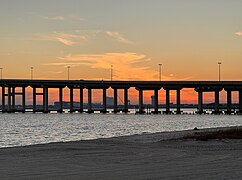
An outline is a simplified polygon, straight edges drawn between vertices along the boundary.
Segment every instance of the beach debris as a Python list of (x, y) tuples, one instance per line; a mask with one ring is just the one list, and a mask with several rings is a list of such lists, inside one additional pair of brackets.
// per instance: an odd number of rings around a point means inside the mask
[[(220, 129), (213, 131), (204, 131), (196, 132), (192, 135), (189, 135), (182, 138), (183, 139), (194, 139), (198, 141), (206, 141), (214, 139), (220, 139), (218, 140), (227, 139), (242, 139), (242, 129), (238, 127), (236, 129), (236, 127), (234, 128), (224, 129)], [(195, 131), (195, 128), (194, 129)]]

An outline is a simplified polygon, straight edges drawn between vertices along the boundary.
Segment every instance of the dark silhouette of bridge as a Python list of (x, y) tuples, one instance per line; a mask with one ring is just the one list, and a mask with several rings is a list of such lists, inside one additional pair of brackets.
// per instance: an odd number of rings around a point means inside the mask
[[(113, 113), (122, 112), (128, 113), (128, 90), (133, 87), (139, 92), (139, 107), (137, 113), (142, 114), (144, 113), (143, 98), (143, 91), (154, 91), (154, 111), (151, 113), (157, 114), (161, 113), (158, 109), (158, 96), (159, 90), (163, 88), (166, 93), (166, 107), (163, 113), (167, 114), (171, 114), (170, 105), (170, 91), (176, 91), (176, 113), (181, 115), (181, 90), (187, 88), (191, 88), (198, 93), (198, 109), (197, 113), (201, 114), (205, 113), (203, 107), (203, 93), (208, 92), (214, 92), (215, 101), (213, 114), (221, 114), (222, 112), (219, 107), (220, 93), (224, 89), (227, 93), (227, 109), (225, 113), (228, 114), (234, 113), (232, 110), (232, 91), (239, 91), (239, 106), (237, 114), (242, 114), (242, 81), (109, 81), (87, 80), (34, 80), (12, 79), (4, 79), (0, 81), (0, 85), (2, 89), (2, 112), (16, 112), (15, 97), (18, 95), (22, 96), (22, 108), (21, 112), (26, 112), (26, 88), (31, 87), (33, 91), (33, 104), (32, 109), (34, 113), (38, 111), (46, 113), (49, 113), (48, 104), (48, 92), (49, 88), (55, 88), (59, 89), (59, 105), (58, 112), (63, 112), (63, 89), (67, 87), (70, 92), (70, 112), (76, 112), (74, 111), (84, 112), (83, 105), (83, 90), (88, 89), (88, 104), (87, 113), (93, 113), (94, 111), (92, 107), (92, 90), (97, 89), (101, 89), (103, 93), (103, 106), (100, 112), (105, 113), (107, 112), (106, 93), (108, 88), (112, 88), (114, 93), (113, 94), (114, 102), (113, 109)], [(74, 89), (78, 89), (80, 92), (80, 105), (79, 109), (74, 109), (73, 103), (74, 95)], [(118, 109), (118, 90), (124, 90), (124, 104), (122, 110)], [(42, 96), (43, 100), (43, 110), (36, 109), (36, 102), (37, 96)], [(21, 88), (22, 92), (16, 92), (16, 88)], [(38, 89), (42, 89), (42, 93), (39, 93)], [(5, 96), (7, 99), (7, 104), (6, 101)]]

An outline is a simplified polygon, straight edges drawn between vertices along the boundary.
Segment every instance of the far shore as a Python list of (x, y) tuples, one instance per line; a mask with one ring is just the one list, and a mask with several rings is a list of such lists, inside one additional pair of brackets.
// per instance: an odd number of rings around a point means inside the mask
[(0, 171), (1, 179), (99, 179), (180, 179), (240, 179), (242, 176), (242, 126), (236, 127), (226, 127), (222, 128), (198, 129), (183, 131), (158, 133), (127, 136), (105, 139), (89, 140), (73, 142), (53, 143), (21, 147), (5, 148), (0, 148)]

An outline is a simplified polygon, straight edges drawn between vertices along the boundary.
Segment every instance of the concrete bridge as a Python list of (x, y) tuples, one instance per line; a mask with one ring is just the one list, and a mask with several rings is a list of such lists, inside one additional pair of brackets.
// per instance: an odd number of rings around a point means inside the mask
[[(166, 108), (164, 112), (166, 114), (170, 114), (170, 90), (176, 90), (176, 113), (181, 114), (181, 107), (180, 94), (182, 89), (191, 88), (198, 93), (198, 114), (204, 114), (203, 105), (203, 93), (208, 92), (214, 92), (215, 105), (213, 113), (216, 114), (220, 114), (221, 112), (219, 108), (219, 94), (224, 89), (227, 93), (227, 114), (232, 114), (232, 91), (239, 91), (239, 105), (238, 114), (242, 114), (242, 81), (109, 81), (87, 80), (34, 80), (12, 79), (5, 79), (0, 81), (0, 85), (2, 89), (2, 112), (16, 112), (15, 99), (16, 95), (22, 96), (22, 112), (26, 112), (26, 88), (31, 87), (33, 91), (33, 112), (37, 112), (36, 105), (36, 96), (42, 96), (43, 100), (43, 110), (40, 112), (49, 113), (48, 104), (48, 88), (55, 88), (59, 89), (59, 102), (60, 106), (57, 112), (63, 112), (63, 90), (66, 86), (70, 91), (70, 113), (75, 111), (73, 104), (74, 100), (73, 89), (80, 89), (80, 105), (79, 112), (83, 112), (83, 90), (88, 89), (88, 108), (87, 113), (93, 113), (94, 111), (92, 107), (92, 90), (97, 89), (102, 89), (103, 95), (103, 108), (99, 112), (107, 113), (106, 92), (108, 88), (112, 88), (114, 93), (114, 101), (113, 112), (116, 113), (120, 111), (127, 113), (128, 111), (128, 92), (129, 88), (133, 87), (139, 92), (139, 108), (137, 113), (144, 114), (143, 105), (143, 91), (154, 91), (154, 111), (151, 113), (157, 114), (162, 112), (158, 112), (158, 96), (159, 90), (163, 88), (166, 93)], [(117, 106), (118, 98), (118, 90), (124, 90), (124, 109), (118, 110)], [(16, 92), (16, 88), (21, 88), (22, 92)], [(42, 89), (41, 93), (37, 92), (37, 89)], [(7, 98), (7, 103), (5, 102)]]

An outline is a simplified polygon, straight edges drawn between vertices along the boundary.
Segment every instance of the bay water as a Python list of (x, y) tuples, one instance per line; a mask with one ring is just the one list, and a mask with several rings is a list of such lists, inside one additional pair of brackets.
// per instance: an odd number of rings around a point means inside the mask
[(27, 113), (23, 114), (21, 113), (9, 114), (5, 113), (0, 115), (0, 148), (7, 147), (22, 146), (55, 142), (61, 142), (93, 139), (114, 137), (138, 134), (171, 131), (176, 131), (192, 129), (196, 127), (199, 128), (212, 128), (217, 127), (240, 126), (242, 125), (242, 116), (238, 115), (188, 115), (190, 114), (183, 115), (135, 115), (134, 113), (126, 114), (96, 114), (65, 113), (61, 114), (55, 113), (44, 114), (40, 113)]

